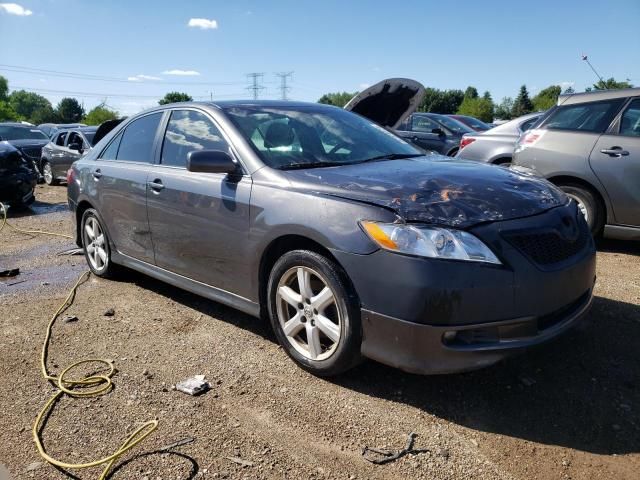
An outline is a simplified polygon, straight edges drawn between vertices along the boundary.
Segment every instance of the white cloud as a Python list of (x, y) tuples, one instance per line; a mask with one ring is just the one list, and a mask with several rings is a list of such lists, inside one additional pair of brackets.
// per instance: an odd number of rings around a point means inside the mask
[(217, 21), (213, 19), (197, 18), (191, 18), (188, 23), (188, 26), (191, 27), (199, 28), (204, 30), (209, 29), (217, 29), (218, 25)]
[(364, 90), (370, 87), (372, 85), (368, 83), (363, 83), (359, 84), (359, 90)]
[(198, 76), (201, 74), (197, 71), (193, 70), (189, 70), (171, 69), (172, 70), (167, 70), (161, 73), (164, 75), (189, 76)]
[(140, 82), (146, 80), (161, 80), (161, 78), (159, 77), (141, 74), (136, 75), (128, 77), (127, 80), (129, 81), (136, 82)]
[(563, 81), (559, 83), (559, 84), (562, 90), (563, 91), (570, 87), (574, 87), (575, 86), (575, 82), (565, 81)]
[(12, 15), (23, 16), (29, 16), (34, 13), (30, 10), (26, 9), (20, 5), (15, 3), (0, 3), (0, 9), (7, 13)]

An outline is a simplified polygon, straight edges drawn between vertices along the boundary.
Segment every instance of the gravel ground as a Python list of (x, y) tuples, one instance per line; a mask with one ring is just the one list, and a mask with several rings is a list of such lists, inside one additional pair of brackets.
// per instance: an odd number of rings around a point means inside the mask
[[(63, 398), (50, 414), (43, 432), (46, 448), (55, 457), (75, 464), (108, 455), (142, 422), (158, 417), (160, 428), (116, 465), (110, 479), (262, 478), (575, 479), (598, 478), (637, 479), (640, 468), (640, 244), (607, 241), (599, 247), (596, 296), (589, 322), (550, 344), (481, 371), (457, 375), (426, 377), (406, 374), (369, 361), (345, 375), (331, 380), (315, 378), (296, 367), (276, 343), (268, 324), (130, 271), (116, 282), (93, 278), (80, 287), (75, 303), (66, 314), (77, 316), (79, 321), (55, 324), (48, 366), (56, 374), (72, 362), (91, 356), (113, 359), (116, 365), (115, 388), (109, 395), (88, 399)], [(0, 459), (15, 479), (98, 478), (100, 468), (65, 473), (41, 462), (31, 437), (32, 421), (54, 390), (40, 375), (39, 353), (48, 320), (86, 265), (82, 256), (60, 256), (56, 253), (75, 246), (68, 240), (50, 237), (31, 237), (7, 230), (0, 233), (0, 269), (20, 267), (21, 275), (0, 281)], [(38, 201), (30, 211), (11, 215), (10, 221), (18, 226), (72, 233), (72, 221), (65, 207), (65, 187), (38, 187)], [(362, 459), (362, 445), (399, 450), (412, 430), (417, 434), (415, 447), (429, 450), (380, 467)], [(214, 387), (207, 394), (194, 398), (171, 389), (176, 382), (196, 374), (204, 374)], [(163, 453), (162, 447), (191, 436), (194, 442)], [(111, 307), (116, 315), (103, 315)]]

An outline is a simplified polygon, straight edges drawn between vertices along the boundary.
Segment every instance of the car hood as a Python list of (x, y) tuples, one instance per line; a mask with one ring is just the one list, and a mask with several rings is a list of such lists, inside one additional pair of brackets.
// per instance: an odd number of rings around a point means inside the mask
[(426, 157), (366, 163), (344, 166), (289, 171), (285, 172), (293, 187), (379, 206), (392, 210), (406, 221), (427, 223), (460, 228), (466, 228), (485, 222), (507, 220), (534, 215), (567, 203), (568, 199), (565, 194), (546, 180), (518, 173), (509, 169), (475, 162), (461, 161), (438, 155), (431, 155)]
[(99, 125), (95, 133), (93, 138), (92, 147), (94, 146), (126, 118), (120, 118), (106, 121)]
[(351, 99), (344, 108), (359, 114), (385, 127), (395, 129), (419, 106), (425, 93), (425, 87), (415, 80), (400, 78), (394, 78), (381, 81), (361, 92)]

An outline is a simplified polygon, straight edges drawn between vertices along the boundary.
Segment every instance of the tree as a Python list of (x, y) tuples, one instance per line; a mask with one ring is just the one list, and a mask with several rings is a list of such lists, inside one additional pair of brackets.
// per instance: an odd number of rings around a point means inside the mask
[(59, 123), (79, 123), (85, 113), (84, 108), (80, 104), (77, 99), (68, 97), (62, 99), (56, 107), (56, 111)]
[(118, 118), (118, 114), (116, 111), (109, 109), (104, 103), (102, 103), (95, 107), (87, 113), (82, 122), (88, 125), (99, 125), (105, 121), (112, 120)]
[(473, 99), (478, 98), (478, 92), (476, 88), (472, 86), (470, 86), (465, 90), (464, 97), (467, 98), (471, 98)]
[(514, 102), (511, 113), (512, 114), (512, 118), (516, 118), (520, 116), (524, 115), (533, 111), (533, 105), (531, 101), (527, 90), (526, 85), (521, 85), (519, 93)]
[(457, 112), (464, 98), (464, 92), (461, 90), (447, 90), (443, 91), (429, 87), (425, 89), (425, 94), (421, 103), (417, 110), (423, 112), (450, 114)]
[(333, 93), (328, 93), (321, 96), (317, 103), (319, 103), (337, 106), (343, 108), (358, 92), (353, 93), (345, 92), (335, 92)]
[(193, 101), (192, 97), (185, 93), (179, 92), (170, 92), (165, 95), (162, 99), (158, 101), (159, 105), (163, 105), (172, 103)]
[(44, 105), (41, 107), (34, 111), (29, 119), (30, 122), (36, 125), (44, 123), (58, 123), (58, 117), (56, 112), (51, 105)]
[[(614, 89), (618, 89), (631, 88), (634, 86), (628, 81), (617, 81), (612, 77), (605, 80), (600, 80), (593, 85), (593, 89), (597, 90)], [(591, 91), (591, 88), (588, 88), (587, 91)]]
[(9, 91), (8, 85), (8, 81), (4, 76), (0, 76), (0, 101), (3, 102), (7, 102), (9, 98), (8, 90)]
[(571, 86), (568, 86), (564, 91), (563, 93), (566, 94), (571, 94), (575, 93), (575, 89)]
[(503, 120), (508, 120), (512, 119), (512, 111), (514, 103), (513, 99), (510, 97), (504, 97), (499, 105), (495, 107), (494, 113), (496, 118)]
[(533, 107), (535, 111), (541, 111), (546, 110), (556, 105), (558, 97), (561, 93), (561, 87), (558, 85), (552, 85), (540, 91), (532, 100)]
[(458, 114), (471, 116), (479, 119), (485, 122), (492, 122), (494, 114), (494, 106), (492, 101), (485, 98), (481, 98), (465, 97), (457, 112)]
[(485, 91), (483, 95), (483, 97), (484, 99), (490, 101), (493, 105), (493, 102), (492, 97), (489, 91)]
[(18, 120), (18, 116), (9, 103), (5, 101), (0, 101), (0, 121), (14, 121)]
[(35, 93), (22, 90), (17, 91), (13, 91), (9, 96), (9, 104), (13, 110), (17, 115), (19, 119), (31, 121), (32, 117), (37, 110), (53, 111), (51, 103), (44, 97)]

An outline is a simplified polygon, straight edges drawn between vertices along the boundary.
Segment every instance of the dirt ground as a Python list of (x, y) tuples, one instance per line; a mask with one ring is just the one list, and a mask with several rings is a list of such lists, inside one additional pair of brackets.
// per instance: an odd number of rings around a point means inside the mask
[[(88, 399), (63, 398), (50, 415), (42, 432), (47, 450), (55, 457), (75, 464), (109, 455), (141, 423), (158, 417), (159, 429), (116, 464), (110, 479), (264, 478), (364, 479), (401, 478), (436, 479), (638, 479), (640, 466), (640, 244), (607, 241), (599, 247), (596, 295), (589, 322), (554, 342), (484, 370), (466, 374), (429, 377), (411, 375), (368, 361), (346, 375), (330, 380), (316, 378), (297, 368), (277, 345), (268, 325), (259, 320), (132, 272), (113, 282), (93, 277), (80, 287), (75, 303), (65, 314), (77, 316), (79, 321), (55, 324), (48, 366), (54, 374), (78, 359), (97, 356), (116, 361), (115, 389), (109, 395)], [(79, 274), (86, 269), (84, 257), (56, 255), (74, 244), (65, 238), (31, 237), (5, 229), (0, 235), (0, 270), (20, 266), (21, 275), (0, 281), (0, 461), (15, 479), (98, 478), (101, 468), (63, 472), (41, 461), (31, 437), (32, 421), (54, 390), (41, 376), (38, 360), (47, 322)], [(21, 227), (72, 233), (64, 187), (38, 187), (37, 202), (30, 211), (10, 214), (10, 222)], [(415, 447), (429, 450), (380, 467), (362, 459), (362, 445), (399, 450), (412, 430), (417, 434)], [(171, 389), (176, 382), (196, 374), (204, 374), (214, 387), (207, 394), (195, 398)], [(166, 452), (162, 447), (190, 436), (195, 441)], [(116, 315), (103, 315), (111, 307)]]

